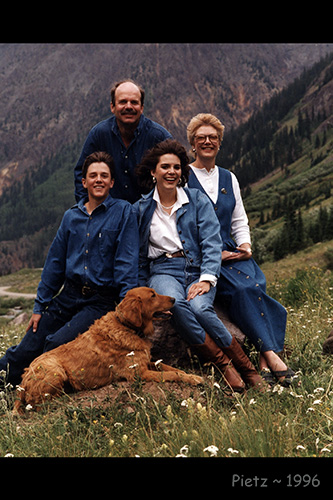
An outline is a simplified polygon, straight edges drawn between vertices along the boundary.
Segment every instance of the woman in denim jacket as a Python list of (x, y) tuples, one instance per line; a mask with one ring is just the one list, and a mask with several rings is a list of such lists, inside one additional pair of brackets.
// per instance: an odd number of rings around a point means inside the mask
[(219, 225), (210, 202), (206, 196), (196, 189), (183, 188), (188, 178), (189, 171), (187, 154), (182, 145), (175, 140), (169, 139), (160, 143), (147, 152), (137, 170), (139, 180), (144, 189), (150, 192), (142, 197), (134, 206), (138, 214), (140, 241), (139, 272), (139, 283), (153, 288), (159, 293), (173, 296), (176, 300), (173, 310), (173, 320), (177, 329), (186, 342), (190, 344), (204, 360), (214, 362), (227, 379), (228, 384), (236, 391), (243, 391), (245, 386), (244, 381), (250, 385), (262, 388), (262, 380), (240, 346), (216, 315), (213, 305), (215, 296), (217, 279), (220, 273), (222, 244)]

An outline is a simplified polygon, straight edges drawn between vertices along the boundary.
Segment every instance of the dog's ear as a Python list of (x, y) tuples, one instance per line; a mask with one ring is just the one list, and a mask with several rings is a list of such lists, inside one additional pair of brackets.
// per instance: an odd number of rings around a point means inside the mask
[(117, 306), (125, 320), (127, 322), (137, 328), (141, 327), (143, 322), (142, 315), (142, 308), (143, 306), (141, 297), (131, 297), (125, 296), (121, 303)]

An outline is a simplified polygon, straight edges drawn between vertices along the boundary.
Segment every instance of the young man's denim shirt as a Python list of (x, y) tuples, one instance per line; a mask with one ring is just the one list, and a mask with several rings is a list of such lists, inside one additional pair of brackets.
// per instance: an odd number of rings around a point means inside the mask
[(35, 313), (42, 313), (55, 294), (59, 291), (67, 278), (79, 286), (86, 284), (92, 287), (113, 287), (122, 299), (128, 290), (138, 285), (138, 252), (139, 242), (137, 218), (132, 205), (124, 200), (115, 199), (110, 196), (89, 215), (84, 205), (87, 200), (83, 200), (65, 212), (60, 226), (51, 246), (45, 263), (37, 293), (34, 310)]
[[(211, 203), (207, 196), (196, 189), (192, 189), (184, 188), (190, 202), (187, 203), (177, 210), (176, 221), (177, 228), (183, 248), (187, 264), (191, 269), (192, 273), (197, 271), (198, 275), (207, 274), (218, 277), (220, 274), (221, 263), (222, 241), (220, 234), (220, 226)], [(148, 195), (144, 195), (134, 206), (138, 215), (140, 242), (139, 265), (139, 285), (145, 286), (149, 277), (150, 265), (150, 260), (148, 254), (149, 235), (151, 220), (156, 207), (156, 202), (153, 198), (154, 189)]]
[(89, 133), (83, 147), (81, 154), (74, 171), (75, 183), (75, 196), (77, 201), (86, 196), (86, 191), (82, 185), (82, 166), (86, 157), (96, 151), (104, 151), (110, 154), (113, 158), (115, 165), (115, 184), (109, 193), (115, 198), (125, 199), (132, 204), (140, 198), (141, 194), (135, 173), (135, 168), (140, 162), (145, 151), (153, 147), (158, 143), (172, 136), (167, 130), (157, 123), (141, 114), (139, 123), (135, 131), (133, 140), (128, 148), (125, 147), (121, 137), (115, 116), (112, 116), (94, 126)]

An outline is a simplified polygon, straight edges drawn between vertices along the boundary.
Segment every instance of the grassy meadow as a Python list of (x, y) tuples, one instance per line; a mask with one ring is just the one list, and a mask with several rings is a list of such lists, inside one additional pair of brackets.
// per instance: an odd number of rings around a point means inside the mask
[[(269, 282), (268, 291), (288, 309), (285, 360), (298, 373), (298, 383), (289, 390), (278, 385), (263, 395), (250, 388), (246, 394), (226, 397), (219, 375), (211, 368), (201, 368), (194, 363), (194, 368), (204, 373), (205, 383), (201, 388), (175, 387), (175, 384), (161, 384), (155, 391), (149, 391), (145, 382), (138, 378), (134, 384), (120, 383), (114, 387), (112, 399), (107, 392), (92, 391), (83, 398), (78, 394), (66, 394), (45, 406), (39, 413), (29, 412), (22, 418), (13, 417), (11, 413), (13, 394), (8, 387), (0, 393), (0, 457), (260, 457), (333, 457), (333, 356), (322, 355), (322, 345), (333, 327), (333, 279), (330, 258), (333, 248), (333, 242), (327, 242), (274, 263), (264, 263), (263, 268)], [(16, 327), (1, 319), (0, 328), (0, 356), (11, 345), (17, 343), (24, 334), (25, 326)], [(0, 286), (11, 286), (14, 292), (23, 280), (28, 290), (37, 285), (40, 271), (24, 271), (0, 279)], [(257, 353), (247, 345), (252, 361), (257, 363)], [(0, 303), (2, 314), (9, 303), (1, 296)], [(31, 311), (32, 301), (23, 303), (23, 308)]]

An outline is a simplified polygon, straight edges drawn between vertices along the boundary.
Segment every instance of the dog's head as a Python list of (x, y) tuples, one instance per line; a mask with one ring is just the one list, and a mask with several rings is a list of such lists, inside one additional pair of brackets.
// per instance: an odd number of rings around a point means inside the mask
[(168, 319), (171, 315), (169, 310), (173, 307), (175, 300), (173, 297), (157, 294), (154, 289), (146, 287), (139, 287), (128, 291), (125, 297), (117, 307), (116, 311), (120, 321), (138, 330), (142, 331), (144, 335), (148, 336), (153, 334), (153, 320), (162, 319)]

